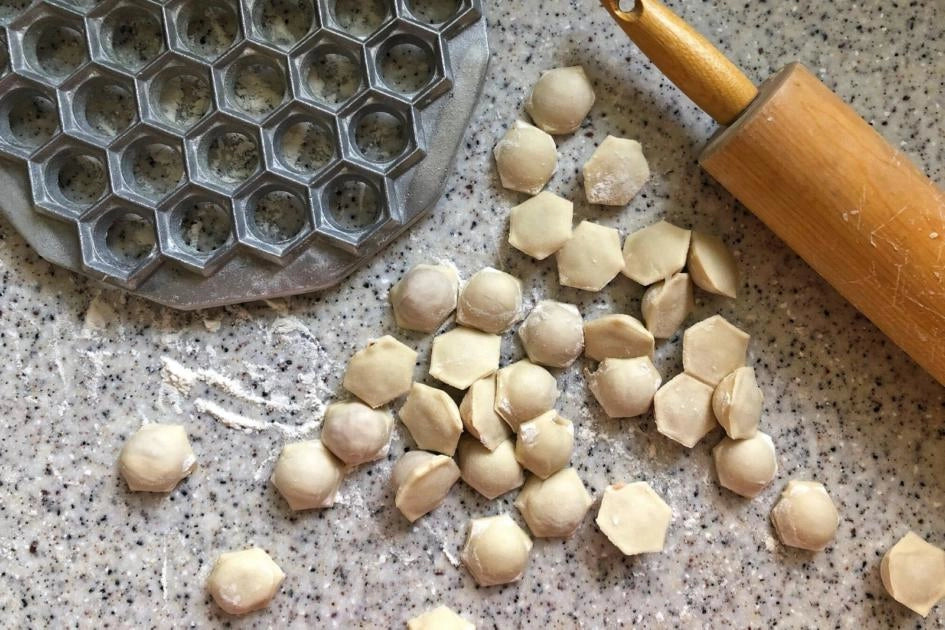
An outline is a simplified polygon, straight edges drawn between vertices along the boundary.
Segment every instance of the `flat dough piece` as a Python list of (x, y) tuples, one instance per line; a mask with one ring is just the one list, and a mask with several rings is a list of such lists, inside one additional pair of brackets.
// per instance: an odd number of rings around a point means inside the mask
[(349, 362), (344, 376), (343, 387), (373, 408), (381, 406), (406, 393), (410, 389), (417, 352), (390, 336), (386, 335), (369, 343), (367, 347), (357, 352)]
[(433, 342), (429, 374), (435, 379), (459, 389), (465, 390), (476, 381), (493, 373), (499, 368), (502, 337), (466, 327), (457, 327), (436, 337)]
[(718, 426), (711, 407), (713, 388), (687, 374), (680, 374), (662, 386), (657, 392), (654, 398), (654, 411), (658, 432), (688, 448), (692, 448), (707, 434)]
[(688, 257), (688, 268), (693, 281), (697, 286), (705, 291), (734, 299), (737, 295), (738, 277), (737, 265), (731, 252), (718, 237), (694, 231)]
[(635, 197), (650, 177), (649, 167), (639, 142), (629, 139), (607, 136), (583, 167), (583, 174), (586, 197), (589, 203), (616, 206), (626, 205)]
[(510, 212), (510, 220), (509, 243), (518, 250), (538, 260), (543, 260), (558, 251), (572, 235), (573, 203), (548, 191), (543, 191), (536, 196), (512, 208)]
[(690, 245), (691, 232), (664, 221), (661, 221), (630, 234), (625, 241), (623, 251), (625, 264), (623, 274), (638, 283), (647, 286), (670, 277), (682, 270), (685, 265)]
[(585, 353), (587, 357), (597, 361), (601, 361), (607, 358), (632, 358), (644, 356), (653, 357), (655, 342), (653, 335), (636, 319), (631, 316), (623, 314), (611, 314), (586, 322), (584, 326)]
[(641, 309), (646, 326), (653, 336), (657, 338), (671, 338), (682, 325), (694, 308), (694, 300), (692, 283), (687, 273), (677, 273), (667, 280), (658, 282), (648, 287), (641, 300)]
[(600, 529), (621, 552), (627, 555), (659, 552), (663, 550), (667, 531), (672, 518), (672, 510), (646, 482), (635, 482), (630, 484), (619, 483), (609, 486), (605, 489), (596, 521)]
[(398, 415), (419, 448), (452, 456), (456, 449), (463, 427), (458, 407), (451, 397), (444, 391), (419, 383), (414, 383)]
[(560, 284), (588, 291), (599, 291), (617, 276), (624, 264), (621, 250), (619, 233), (614, 229), (583, 220), (573, 231), (572, 236), (556, 254), (557, 264)]
[(746, 364), (747, 352), (750, 336), (719, 315), (715, 315), (689, 327), (683, 335), (683, 366), (686, 373), (703, 381), (714, 388), (729, 374)]

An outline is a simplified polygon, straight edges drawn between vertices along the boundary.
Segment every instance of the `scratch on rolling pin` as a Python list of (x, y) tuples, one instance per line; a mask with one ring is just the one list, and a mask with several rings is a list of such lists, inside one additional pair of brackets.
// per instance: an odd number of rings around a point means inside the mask
[(290, 437), (301, 437), (319, 426), (320, 421), (311, 421), (298, 425), (288, 425), (283, 423), (258, 420), (226, 409), (214, 402), (201, 398), (194, 400), (194, 408), (200, 413), (206, 413), (228, 427), (242, 431), (247, 433), (275, 429)]
[[(878, 233), (894, 221), (909, 208), (907, 206), (903, 206), (892, 216), (872, 230), (871, 230), (869, 238), (870, 245), (874, 247), (876, 246), (875, 238)], [(895, 250), (898, 251), (898, 244), (888, 239), (886, 239), (889, 244), (892, 245)]]

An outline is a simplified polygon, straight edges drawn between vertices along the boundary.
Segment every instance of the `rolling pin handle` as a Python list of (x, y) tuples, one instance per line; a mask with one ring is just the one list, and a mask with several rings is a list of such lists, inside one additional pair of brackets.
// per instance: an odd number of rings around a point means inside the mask
[(757, 95), (757, 89), (750, 79), (709, 41), (669, 9), (656, 0), (636, 0), (633, 10), (627, 11), (620, 9), (620, 0), (601, 0), (604, 7), (625, 32), (657, 67), (697, 105), (722, 125), (729, 125), (744, 111)]

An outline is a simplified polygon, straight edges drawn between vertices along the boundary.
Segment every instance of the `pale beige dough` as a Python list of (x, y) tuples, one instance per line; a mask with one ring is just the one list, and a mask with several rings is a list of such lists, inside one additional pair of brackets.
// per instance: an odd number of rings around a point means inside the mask
[(407, 623), (408, 630), (475, 630), (476, 626), (459, 615), (445, 605), (440, 606), (411, 619)]
[(731, 252), (718, 237), (694, 231), (688, 256), (688, 269), (694, 283), (700, 288), (708, 292), (732, 298), (737, 296), (738, 276), (736, 262)]
[(827, 547), (834, 538), (839, 524), (839, 515), (833, 502), (822, 483), (810, 481), (791, 480), (787, 485), (771, 514), (776, 531), (783, 544), (812, 551), (820, 551)]
[(544, 480), (536, 476), (530, 476), (516, 499), (515, 504), (534, 537), (563, 538), (571, 537), (582, 522), (593, 501), (576, 471), (572, 468), (566, 468), (555, 473)]
[(403, 405), (397, 414), (420, 449), (438, 452), (452, 456), (456, 449), (463, 427), (458, 407), (452, 398), (444, 391), (419, 383), (414, 383)]
[(736, 440), (726, 436), (712, 451), (717, 474), (721, 485), (735, 493), (748, 498), (756, 497), (776, 476), (778, 471), (776, 451), (771, 437), (763, 432), (757, 432), (753, 437)]
[(451, 488), (460, 477), (460, 470), (451, 457), (420, 451), (409, 451), (400, 457), (392, 469), (392, 483), (395, 494), (395, 505), (405, 518), (413, 522), (442, 504)]
[(712, 398), (713, 411), (719, 423), (731, 439), (742, 439), (752, 437), (756, 433), (762, 412), (763, 394), (756, 381), (754, 369), (750, 367), (740, 367), (723, 379), (716, 388)]
[(646, 326), (653, 336), (657, 338), (671, 338), (682, 325), (694, 308), (694, 301), (692, 283), (687, 273), (678, 273), (664, 281), (660, 281), (648, 287), (644, 293), (641, 302), (641, 309)]
[(655, 345), (655, 340), (652, 334), (634, 317), (623, 314), (611, 314), (586, 322), (584, 328), (585, 356), (597, 361), (601, 361), (606, 358), (634, 358), (642, 356), (653, 356)]
[(560, 416), (553, 409), (519, 426), (516, 444), (516, 458), (528, 470), (543, 479), (568, 466), (573, 450), (574, 427), (571, 421)]
[(910, 531), (885, 554), (881, 562), (881, 578), (886, 591), (897, 601), (923, 617), (927, 616), (931, 610), (945, 595), (945, 551), (927, 542), (915, 533)]
[(456, 271), (449, 266), (441, 265), (418, 264), (411, 268), (390, 290), (389, 297), (397, 324), (402, 328), (429, 333), (439, 328), (455, 309), (457, 304), (458, 278)]
[(635, 232), (626, 237), (623, 249), (624, 265), (623, 274), (638, 283), (647, 286), (659, 281), (667, 279), (682, 270), (685, 265), (690, 244), (691, 231), (664, 221), (660, 221)]
[(575, 305), (549, 300), (542, 300), (532, 310), (518, 329), (518, 333), (529, 359), (534, 363), (551, 367), (564, 368), (574, 362), (584, 349), (583, 318)]
[(557, 150), (553, 138), (544, 131), (522, 121), (516, 121), (497, 144), (493, 151), (501, 183), (505, 188), (534, 195), (541, 191), (555, 172), (557, 164)]
[(386, 335), (369, 343), (369, 345), (356, 353), (349, 362), (344, 376), (343, 387), (373, 408), (381, 406), (406, 393), (410, 388), (412, 382), (417, 353), (391, 336)]
[(649, 167), (639, 142), (629, 139), (607, 136), (583, 167), (584, 184), (587, 201), (593, 204), (620, 206), (628, 204), (639, 192), (650, 177)]
[(498, 369), (501, 350), (502, 337), (466, 327), (457, 327), (434, 338), (432, 348), (429, 374), (434, 378), (458, 389), (465, 390), (476, 381), (493, 373)]
[(572, 235), (573, 203), (548, 191), (543, 191), (536, 196), (512, 208), (510, 214), (509, 244), (524, 253), (538, 260), (543, 260), (558, 251)]
[(711, 408), (713, 389), (701, 381), (686, 374), (680, 374), (663, 385), (656, 393), (654, 399), (654, 412), (658, 432), (688, 448), (692, 448), (708, 433), (718, 426)]
[(458, 449), (457, 458), (462, 478), (467, 484), (488, 499), (493, 499), (521, 486), (525, 482), (523, 470), (516, 458), (514, 443), (510, 438), (491, 451), (476, 440), (466, 435), (461, 440)]
[(672, 510), (646, 482), (635, 482), (630, 484), (620, 483), (612, 484), (605, 489), (596, 520), (597, 525), (612, 543), (625, 555), (633, 555), (663, 551), (667, 531), (672, 518)]
[(119, 471), (131, 491), (138, 491), (164, 493), (173, 490), (180, 481), (192, 473), (196, 468), (196, 457), (189, 442), (185, 428), (181, 425), (150, 423), (142, 426), (126, 442), (119, 456)]
[(612, 418), (627, 418), (639, 416), (648, 410), (662, 381), (661, 376), (649, 357), (638, 357), (630, 359), (622, 359), (606, 358), (599, 365), (597, 371), (587, 373), (586, 377), (589, 388), (608, 416)]
[(242, 615), (266, 607), (274, 597), (285, 577), (285, 573), (281, 569), (263, 549), (251, 548), (245, 550), (223, 553), (217, 559), (207, 580), (206, 587), (216, 603), (225, 612), (232, 615)]
[(491, 375), (475, 381), (467, 391), (459, 407), (460, 415), (466, 430), (489, 450), (493, 450), (512, 435), (511, 427), (495, 412), (495, 403), (496, 381), (495, 375)]
[(560, 394), (555, 377), (543, 367), (534, 364), (526, 359), (524, 359), (498, 370), (496, 377), (496, 387), (495, 410), (516, 433), (522, 423), (532, 419), (553, 408)]
[(617, 230), (587, 221), (582, 221), (574, 230), (571, 237), (556, 254), (559, 281), (561, 285), (589, 291), (599, 291), (617, 276), (623, 267), (623, 259), (620, 247), (620, 238)]
[(525, 109), (539, 128), (551, 134), (569, 134), (577, 130), (590, 111), (596, 99), (593, 87), (582, 66), (557, 68), (544, 72), (533, 88), (531, 93), (525, 104)]
[(374, 409), (360, 402), (345, 402), (331, 404), (326, 410), (320, 438), (324, 445), (336, 456), (349, 466), (354, 466), (385, 457), (388, 452), (393, 423), (393, 419), (388, 412)]
[(730, 323), (718, 314), (688, 327), (683, 336), (683, 366), (686, 373), (707, 383), (714, 388), (728, 375), (739, 368), (745, 366), (747, 352), (750, 336)]
[(466, 544), (461, 555), (461, 560), (480, 587), (504, 584), (519, 580), (525, 572), (533, 542), (507, 513), (496, 516), (472, 519)]
[(521, 283), (518, 279), (504, 272), (491, 268), (486, 268), (475, 274), (463, 288), (460, 293), (457, 311), (457, 322), (462, 325), (478, 329), (488, 333), (499, 334), (505, 331), (521, 317), (523, 297)]
[(271, 481), (294, 511), (330, 507), (334, 502), (345, 474), (345, 464), (333, 455), (319, 439), (290, 443), (285, 445), (275, 465)]

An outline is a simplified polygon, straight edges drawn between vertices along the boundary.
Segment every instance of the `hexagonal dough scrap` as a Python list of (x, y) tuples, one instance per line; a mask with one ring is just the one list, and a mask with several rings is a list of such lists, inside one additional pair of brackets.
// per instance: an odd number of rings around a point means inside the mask
[(642, 188), (650, 176), (649, 167), (639, 142), (629, 139), (607, 136), (583, 167), (585, 193), (588, 203), (619, 206), (628, 204)]
[(654, 399), (654, 411), (658, 432), (688, 448), (695, 446), (705, 435), (718, 426), (711, 407), (713, 388), (699, 380), (686, 374), (680, 374), (663, 385), (656, 393)]
[(357, 352), (348, 363), (343, 382), (344, 388), (358, 397), (373, 408), (379, 407), (404, 394), (409, 390), (412, 382), (417, 353), (391, 336), (386, 335), (369, 343), (367, 347)]
[(617, 276), (623, 268), (624, 263), (620, 245), (620, 238), (617, 230), (587, 221), (582, 221), (574, 230), (571, 237), (556, 254), (559, 281), (562, 285), (590, 291), (599, 291)]
[(623, 274), (638, 283), (647, 286), (659, 281), (664, 280), (681, 271), (685, 265), (690, 244), (691, 234), (690, 230), (680, 228), (664, 220), (629, 234), (624, 243), (623, 254), (625, 264)]
[(683, 365), (685, 372), (715, 387), (728, 375), (745, 364), (750, 335), (736, 327), (718, 314), (688, 327), (683, 336)]
[(572, 235), (573, 202), (547, 191), (543, 191), (536, 196), (512, 208), (510, 214), (509, 244), (526, 254), (538, 260), (542, 260), (557, 252)]
[(605, 489), (596, 521), (597, 525), (612, 543), (625, 555), (660, 552), (664, 549), (666, 533), (672, 518), (672, 510), (646, 482), (634, 482), (629, 484), (621, 483), (612, 484)]
[(436, 337), (433, 341), (429, 374), (434, 378), (459, 389), (466, 389), (477, 380), (493, 373), (498, 369), (502, 337), (469, 328), (457, 327)]
[(599, 361), (609, 358), (634, 358), (644, 356), (653, 357), (655, 342), (653, 335), (637, 319), (625, 314), (611, 314), (584, 323), (584, 353), (589, 358)]
[(405, 401), (398, 414), (419, 448), (438, 452), (452, 456), (455, 451), (463, 426), (457, 405), (446, 392), (420, 383), (414, 383)]

